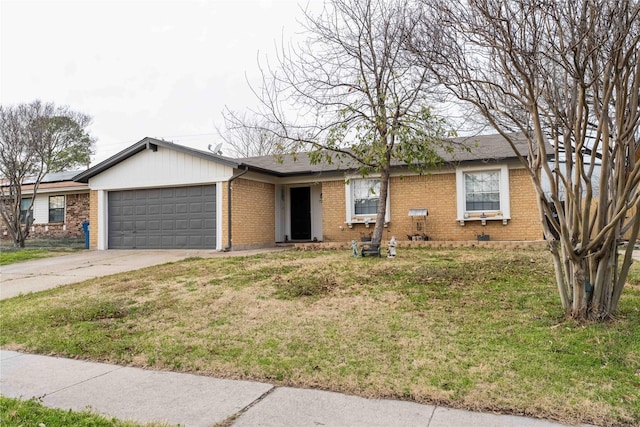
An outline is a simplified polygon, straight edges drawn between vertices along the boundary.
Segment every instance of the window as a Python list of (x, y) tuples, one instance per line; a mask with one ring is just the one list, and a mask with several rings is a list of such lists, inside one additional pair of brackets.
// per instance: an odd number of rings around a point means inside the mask
[(20, 221), (22, 224), (26, 223), (27, 218), (27, 214), (29, 217), (31, 221), (33, 217), (33, 212), (31, 204), (32, 202), (32, 198), (23, 198), (21, 199), (20, 208)]
[(65, 206), (65, 196), (49, 196), (49, 223), (64, 222)]
[(500, 171), (488, 171), (486, 172), (468, 172), (464, 174), (465, 178), (465, 211), (500, 211)]
[[(346, 222), (350, 225), (353, 223), (365, 223), (369, 222), (374, 223), (377, 214), (380, 195), (380, 180), (376, 178), (350, 178), (345, 182), (346, 196)], [(389, 196), (387, 193), (387, 205), (385, 221), (389, 223)]]
[(463, 225), (464, 221), (483, 220), (503, 220), (503, 224), (510, 218), (509, 195), (509, 178), (507, 165), (499, 166), (458, 169), (456, 173), (457, 189), (457, 219)]
[(378, 180), (366, 179), (354, 180), (352, 187), (353, 191), (354, 213), (357, 216), (364, 215), (376, 215), (378, 205), (380, 190), (380, 183)]

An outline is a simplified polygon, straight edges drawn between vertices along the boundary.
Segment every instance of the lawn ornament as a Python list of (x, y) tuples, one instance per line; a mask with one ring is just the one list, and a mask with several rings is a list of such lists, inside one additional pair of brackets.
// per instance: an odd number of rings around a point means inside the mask
[(396, 254), (396, 251), (397, 241), (395, 236), (392, 236), (392, 237), (388, 244), (388, 253), (387, 257), (390, 258), (395, 258)]

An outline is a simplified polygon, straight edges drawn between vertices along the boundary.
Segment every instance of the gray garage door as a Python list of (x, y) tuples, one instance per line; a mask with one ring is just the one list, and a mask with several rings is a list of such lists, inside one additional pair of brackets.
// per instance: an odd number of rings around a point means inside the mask
[(120, 191), (108, 193), (108, 248), (113, 249), (132, 249), (137, 248), (156, 249), (191, 248), (216, 249), (216, 185), (201, 186)]

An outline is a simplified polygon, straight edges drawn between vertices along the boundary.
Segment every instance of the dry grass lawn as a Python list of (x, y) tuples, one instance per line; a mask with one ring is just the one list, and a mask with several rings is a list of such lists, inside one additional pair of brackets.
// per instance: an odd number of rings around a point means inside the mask
[(232, 378), (267, 381), (282, 385), (327, 389), (369, 397), (396, 398), (477, 410), (527, 415), (573, 423), (584, 422), (602, 425), (640, 425), (640, 268), (635, 264), (616, 320), (606, 324), (580, 324), (563, 320), (549, 256), (541, 250), (468, 249), (402, 249), (396, 259), (351, 258), (350, 251), (289, 252), (238, 258), (193, 259), (99, 279), (0, 302), (0, 344), (4, 348)]

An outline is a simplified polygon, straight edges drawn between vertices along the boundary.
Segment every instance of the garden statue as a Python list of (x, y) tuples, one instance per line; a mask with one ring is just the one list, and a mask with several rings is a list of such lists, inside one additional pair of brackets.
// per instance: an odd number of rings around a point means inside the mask
[(360, 256), (359, 255), (358, 251), (357, 242), (356, 240), (352, 240), (351, 243), (351, 247), (353, 252), (353, 256), (356, 257)]
[(395, 258), (396, 254), (396, 249), (397, 243), (396, 238), (397, 237), (393, 236), (392, 237), (388, 244), (388, 253), (387, 257), (390, 258)]

